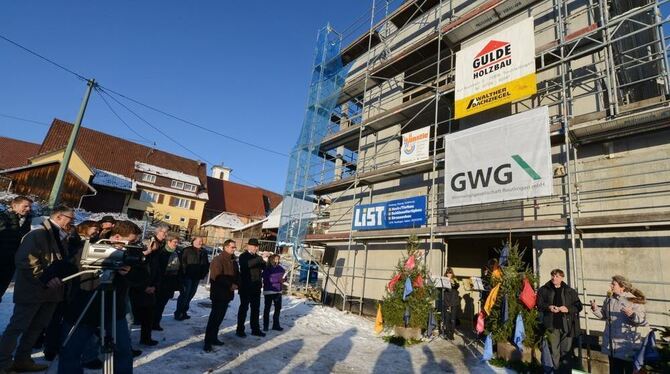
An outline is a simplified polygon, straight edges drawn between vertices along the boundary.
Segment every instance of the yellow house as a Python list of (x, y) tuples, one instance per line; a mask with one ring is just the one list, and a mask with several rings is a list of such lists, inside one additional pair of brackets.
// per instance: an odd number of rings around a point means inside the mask
[(137, 187), (127, 206), (127, 212), (129, 216), (136, 216), (145, 212), (155, 219), (159, 219), (169, 224), (192, 229), (199, 226), (205, 204), (208, 199), (207, 192), (201, 192), (199, 177), (141, 162), (135, 162), (135, 170), (134, 177)]
[[(68, 169), (85, 182), (88, 182), (94, 174), (94, 170), (83, 159), (76, 150), (74, 150), (68, 166)], [(61, 162), (63, 158), (64, 149), (57, 150), (29, 158), (29, 164), (42, 164), (55, 161)]]

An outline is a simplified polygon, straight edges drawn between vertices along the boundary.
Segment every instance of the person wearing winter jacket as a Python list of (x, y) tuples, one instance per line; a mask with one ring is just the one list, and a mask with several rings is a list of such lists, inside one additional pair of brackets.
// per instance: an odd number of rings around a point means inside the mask
[(262, 274), (263, 280), (264, 305), (263, 322), (263, 330), (267, 331), (269, 326), (269, 316), (272, 305), (274, 305), (273, 324), (272, 329), (278, 331), (282, 331), (283, 329), (280, 325), (279, 321), (282, 302), (282, 285), (285, 272), (284, 268), (279, 264), (280, 256), (276, 254), (274, 254), (268, 257), (268, 266), (264, 269)]
[(606, 297), (601, 308), (593, 299), (591, 302), (591, 310), (596, 317), (605, 320), (605, 325), (602, 348), (602, 352), (609, 355), (610, 373), (633, 373), (633, 366), (634, 354), (639, 348), (644, 338), (642, 329), (647, 325), (645, 307), (646, 299), (643, 293), (632, 286), (631, 282), (622, 275), (614, 275), (610, 285), (611, 296)]
[(542, 314), (541, 319), (543, 327), (548, 333), (548, 340), (554, 370), (559, 373), (566, 372), (571, 373), (573, 340), (580, 332), (580, 326), (579, 313), (583, 308), (577, 292), (563, 281), (565, 274), (561, 269), (555, 269), (551, 271), (551, 280), (539, 288), (537, 295), (537, 309)]
[[(165, 307), (169, 300), (173, 298), (176, 291), (183, 292), (182, 287), (182, 262), (181, 264), (182, 251), (178, 247), (179, 238), (176, 234), (170, 233), (167, 237), (165, 244), (162, 249), (158, 252), (158, 258), (160, 278), (160, 282), (157, 292), (157, 300), (154, 318), (154, 330), (161, 331), (160, 323)], [(180, 316), (175, 315), (175, 319), (179, 321), (190, 318), (188, 315)]]
[(175, 318), (186, 319), (190, 304), (197, 290), (199, 283), (207, 275), (209, 268), (209, 263), (207, 251), (203, 247), (203, 238), (197, 237), (192, 240), (191, 246), (185, 248), (182, 255), (183, 277), (183, 289), (177, 301), (177, 305), (175, 313)]
[(445, 272), (444, 276), (448, 278), (450, 283), (450, 288), (443, 288), (443, 304), (445, 313), (444, 318), (444, 333), (447, 339), (454, 340), (454, 336), (456, 324), (456, 317), (458, 309), (460, 305), (460, 300), (458, 288), (460, 286), (454, 275), (452, 268), (448, 267)]
[(15, 271), (15, 255), (18, 249), (22, 238), (31, 230), (31, 218), (30, 213), (32, 200), (24, 196), (17, 196), (11, 201), (9, 210), (0, 212), (0, 300), (13, 279)]
[(143, 251), (145, 258), (144, 270), (149, 276), (144, 281), (137, 284), (129, 289), (129, 295), (131, 302), (135, 309), (134, 319), (141, 324), (140, 340), (140, 345), (153, 346), (158, 344), (158, 341), (152, 339), (152, 330), (154, 326), (155, 310), (157, 302), (157, 291), (161, 282), (161, 273), (160, 254), (159, 249), (155, 246), (150, 246)]
[(220, 325), (225, 316), (229, 304), (234, 298), (234, 292), (238, 287), (240, 282), (239, 275), (239, 268), (234, 255), (236, 249), (236, 242), (232, 240), (225, 240), (223, 247), (223, 252), (213, 258), (210, 267), (210, 298), (212, 302), (212, 307), (207, 324), (204, 345), (204, 352), (211, 352), (213, 344), (219, 346), (224, 344), (217, 337)]
[(267, 266), (264, 258), (258, 255), (259, 243), (258, 239), (252, 238), (247, 243), (246, 251), (239, 256), (240, 278), (240, 286), (239, 290), (240, 300), (240, 305), (238, 311), (238, 315), (236, 335), (240, 337), (246, 337), (245, 328), (245, 323), (248, 310), (250, 310), (250, 319), (251, 335), (263, 337), (266, 334), (261, 331), (259, 323), (260, 301), (262, 282), (262, 270)]

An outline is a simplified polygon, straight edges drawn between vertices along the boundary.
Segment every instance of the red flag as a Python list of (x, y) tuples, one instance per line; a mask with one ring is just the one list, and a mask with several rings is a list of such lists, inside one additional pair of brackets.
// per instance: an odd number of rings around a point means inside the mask
[(424, 282), (423, 278), (421, 274), (419, 274), (414, 281), (413, 287), (418, 288), (422, 287)]
[(414, 255), (413, 255), (409, 257), (405, 264), (405, 269), (410, 270), (412, 270), (415, 266), (415, 260)]
[(392, 292), (396, 283), (400, 280), (401, 275), (402, 274), (398, 273), (391, 279), (387, 286), (389, 291)]

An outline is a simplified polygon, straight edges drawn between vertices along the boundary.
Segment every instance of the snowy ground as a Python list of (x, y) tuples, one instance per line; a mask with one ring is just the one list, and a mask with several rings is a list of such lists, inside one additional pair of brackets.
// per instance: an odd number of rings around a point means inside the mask
[[(458, 336), (456, 341), (450, 342), (438, 338), (406, 349), (386, 343), (373, 332), (373, 321), (327, 307), (318, 306), (304, 300), (285, 296), (281, 319), (285, 330), (280, 332), (270, 330), (265, 338), (249, 336), (245, 338), (235, 337), (235, 325), (238, 303), (238, 297), (232, 302), (221, 328), (219, 338), (226, 344), (211, 353), (202, 352), (203, 338), (209, 310), (201, 304), (207, 300), (208, 292), (201, 286), (188, 313), (193, 317), (180, 323), (171, 317), (177, 300), (172, 300), (167, 306), (162, 324), (166, 331), (153, 333), (153, 338), (161, 342), (158, 346), (150, 348), (138, 346), (139, 328), (134, 326), (132, 336), (134, 346), (143, 349), (144, 353), (133, 362), (137, 373), (162, 373), (167, 369), (180, 373), (325, 373), (442, 373), (446, 372), (467, 373), (505, 373), (502, 369), (493, 368), (479, 361), (479, 352), (474, 345), (467, 346)], [(4, 331), (5, 326), (11, 314), (11, 293), (7, 293), (0, 304), (0, 331)], [(42, 352), (33, 354), (39, 362)]]

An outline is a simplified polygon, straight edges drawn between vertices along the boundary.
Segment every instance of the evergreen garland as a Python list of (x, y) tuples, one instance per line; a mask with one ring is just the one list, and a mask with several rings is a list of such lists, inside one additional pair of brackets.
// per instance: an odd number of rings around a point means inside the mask
[[(385, 296), (382, 301), (382, 311), (385, 327), (390, 328), (397, 326), (404, 326), (404, 315), (407, 306), (409, 309), (410, 317), (408, 327), (420, 328), (425, 329), (428, 323), (429, 314), (433, 310), (435, 297), (434, 287), (426, 282), (427, 278), (426, 268), (419, 247), (417, 236), (411, 236), (407, 242), (407, 254), (402, 256), (396, 265), (393, 277), (399, 274), (401, 276), (390, 291), (387, 287)], [(405, 281), (409, 277), (413, 285), (413, 292), (408, 296), (407, 300), (403, 301), (403, 296), (405, 285)], [(415, 265), (413, 269), (409, 270), (405, 268), (405, 264), (411, 256), (415, 256)], [(424, 281), (420, 287), (417, 286), (416, 281), (419, 275)]]
[[(519, 253), (518, 242), (509, 246), (509, 255), (506, 266), (502, 267), (502, 277), (498, 278), (488, 275), (488, 281), (492, 288), (501, 283), (500, 291), (490, 314), (486, 317), (485, 324), (486, 334), (491, 333), (494, 342), (512, 341), (514, 336), (516, 315), (520, 312), (523, 318), (525, 333), (524, 345), (528, 347), (539, 347), (541, 336), (539, 330), (539, 311), (535, 308), (529, 309), (518, 299), (523, 285), (523, 279), (527, 277), (531, 285), (537, 285), (537, 280), (532, 270), (522, 260), (523, 253)], [(503, 322), (503, 313), (502, 306), (505, 295), (508, 308), (508, 320)]]

